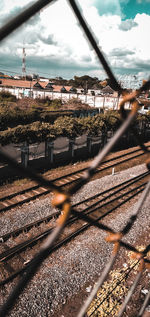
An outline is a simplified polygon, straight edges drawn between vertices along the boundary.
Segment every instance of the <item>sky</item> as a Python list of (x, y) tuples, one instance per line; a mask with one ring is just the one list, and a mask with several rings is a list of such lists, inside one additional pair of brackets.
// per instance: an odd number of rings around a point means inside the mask
[[(36, 74), (50, 78), (61, 76), (62, 77), (68, 79), (78, 76), (87, 75), (101, 79), (108, 77), (103, 70), (91, 46), (87, 40), (67, 0), (56, 0), (29, 20), (24, 25), (14, 32), (2, 42), (0, 46), (0, 70), (6, 73), (10, 72), (13, 74), (22, 74), (22, 51), (24, 46), (26, 51), (26, 70), (27, 74)], [(147, 79), (150, 74), (150, 48), (148, 32), (150, 28), (150, 0), (78, 0), (82, 13), (94, 35), (98, 45), (99, 46), (117, 78), (130, 74), (138, 76), (140, 78)], [(28, 6), (37, 1), (35, 0), (0, 0), (0, 27)]]

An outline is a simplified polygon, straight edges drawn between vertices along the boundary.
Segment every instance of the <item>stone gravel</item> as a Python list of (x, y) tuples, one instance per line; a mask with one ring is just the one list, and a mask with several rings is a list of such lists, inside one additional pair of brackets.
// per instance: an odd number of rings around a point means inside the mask
[[(111, 246), (105, 242), (105, 232), (101, 231), (93, 227), (83, 233), (65, 247), (58, 250), (47, 259), (44, 262), (41, 268), (20, 297), (15, 307), (9, 315), (12, 317), (44, 317), (55, 316), (55, 310), (65, 304), (66, 300), (78, 292), (85, 284), (90, 286), (94, 277), (100, 273), (109, 258), (111, 250)], [(7, 232), (27, 223), (45, 216), (54, 211), (50, 204), (50, 198), (45, 198), (19, 208), (13, 212), (10, 219), (6, 214), (1, 216), (2, 225), (1, 234)], [(146, 171), (146, 167), (143, 163), (142, 165), (120, 172), (115, 175), (106, 176), (101, 179), (93, 181), (84, 186), (82, 190), (73, 197), (72, 202), (75, 203), (86, 198), (120, 183), (126, 180), (130, 177), (133, 177)], [(135, 245), (140, 236), (149, 230), (150, 216), (150, 194), (145, 202), (138, 219), (126, 237), (127, 241)], [(133, 203), (130, 202), (123, 212), (119, 211), (116, 216), (108, 216), (107, 223), (115, 230), (120, 230), (130, 216), (133, 210)], [(5, 299), (13, 285), (8, 285), (1, 290), (0, 303)], [(137, 199), (133, 199), (135, 204)], [(65, 317), (72, 317), (71, 316), (63, 316)], [(103, 222), (106, 223), (105, 219)]]
[[(16, 208), (13, 210), (6, 212), (2, 214), (0, 220), (1, 220), (0, 235), (3, 235), (18, 228), (18, 226), (23, 226), (49, 215), (56, 211), (51, 204), (52, 194), (50, 194), (48, 198), (41, 199), (37, 199), (37, 200)], [(97, 180), (91, 182), (84, 186), (84, 188), (77, 193), (77, 194), (73, 196), (72, 201), (73, 204), (77, 203), (100, 192), (110, 188), (120, 183), (120, 181), (126, 181), (129, 177), (133, 177), (146, 171), (144, 163), (137, 168), (137, 166), (129, 169), (122, 172), (117, 173), (114, 175), (109, 175)]]

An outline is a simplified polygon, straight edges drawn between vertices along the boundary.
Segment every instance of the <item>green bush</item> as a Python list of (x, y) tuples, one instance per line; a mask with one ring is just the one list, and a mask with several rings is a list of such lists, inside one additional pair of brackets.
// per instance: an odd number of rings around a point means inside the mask
[[(15, 127), (9, 128), (5, 130), (0, 132), (0, 144), (5, 145), (11, 143), (20, 143), (26, 141), (29, 143), (33, 143), (45, 141), (47, 139), (51, 140), (56, 138), (60, 136), (64, 136), (69, 138), (73, 138), (85, 134), (93, 136), (97, 136), (101, 133), (105, 133), (107, 130), (111, 130), (115, 131), (120, 125), (121, 121), (119, 113), (111, 116), (101, 114), (93, 117), (79, 118), (75, 118), (66, 116), (62, 117), (58, 117), (53, 124), (46, 122), (42, 122), (38, 120), (29, 124), (25, 125), (20, 124)], [(139, 115), (135, 121), (133, 122), (133, 126), (139, 129), (139, 126), (142, 127), (150, 120), (150, 116), (144, 115)], [(18, 116), (19, 118), (20, 111)]]
[(49, 139), (54, 139), (58, 136), (59, 136), (60, 131), (57, 131), (55, 127), (53, 125), (46, 123), (34, 122), (33, 124), (25, 125), (19, 125), (16, 127), (7, 129), (7, 130), (1, 132), (0, 135), (0, 142), (2, 145), (6, 145), (10, 143), (20, 143), (26, 141), (30, 144), (44, 141), (48, 138)]
[(13, 102), (17, 101), (16, 100), (16, 96), (12, 95), (9, 91), (2, 90), (1, 92), (0, 90), (0, 103), (4, 101)]
[(121, 116), (119, 112), (117, 111), (109, 111), (107, 112), (103, 115), (103, 119), (104, 118), (107, 128), (107, 130), (111, 130), (116, 131), (119, 127), (122, 122)]
[(81, 122), (80, 124), (80, 120), (75, 118), (65, 116), (63, 117), (59, 117), (54, 123), (55, 128), (58, 130), (60, 130), (60, 135), (63, 136), (70, 138), (72, 138), (80, 135), (83, 134), (83, 126)]
[(82, 126), (82, 132), (88, 134), (86, 135), (97, 136), (106, 129), (106, 125), (104, 120), (103, 119), (102, 115), (97, 115), (94, 117), (88, 117), (80, 119), (79, 119)]

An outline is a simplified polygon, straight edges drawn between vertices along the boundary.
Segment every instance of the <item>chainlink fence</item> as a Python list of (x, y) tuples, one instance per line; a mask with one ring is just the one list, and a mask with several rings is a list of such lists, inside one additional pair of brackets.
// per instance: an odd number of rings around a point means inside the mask
[[(148, 182), (130, 218), (127, 223), (121, 231), (116, 232), (110, 227), (94, 220), (87, 215), (80, 213), (71, 206), (71, 196), (81, 189), (83, 185), (89, 181), (96, 169), (102, 162), (122, 135), (128, 130), (131, 129), (141, 148), (144, 152), (148, 154), (148, 158), (146, 162), (147, 168), (150, 172), (150, 162), (149, 151), (141, 141), (137, 131), (130, 127), (136, 116), (139, 108), (138, 97), (142, 92), (150, 88), (150, 81), (145, 82), (139, 89), (129, 94), (120, 86), (106, 60), (96, 43), (95, 39), (91, 30), (84, 18), (75, 0), (67, 0), (73, 10), (80, 25), (94, 51), (108, 76), (111, 81), (111, 85), (114, 90), (123, 95), (123, 99), (120, 104), (120, 110), (122, 118), (122, 124), (110, 140), (94, 159), (90, 166), (85, 172), (83, 176), (73, 185), (69, 191), (62, 190), (52, 182), (47, 180), (27, 167), (26, 168), (20, 165), (8, 155), (0, 151), (0, 157), (1, 161), (8, 164), (13, 168), (21, 172), (24, 176), (34, 180), (39, 184), (48, 188), (56, 194), (53, 202), (54, 206), (61, 209), (61, 214), (51, 234), (46, 239), (42, 245), (40, 250), (27, 267), (25, 272), (10, 294), (6, 301), (2, 306), (0, 310), (0, 316), (6, 316), (13, 306), (21, 293), (40, 267), (42, 263), (49, 255), (50, 250), (56, 240), (62, 231), (70, 214), (72, 214), (98, 228), (107, 232), (107, 242), (114, 245), (112, 253), (109, 260), (95, 286), (78, 314), (78, 317), (85, 316), (89, 306), (108, 275), (116, 259), (119, 249), (123, 248), (134, 253), (136, 261), (139, 262), (139, 270), (130, 289), (129, 290), (121, 306), (118, 316), (122, 316), (130, 299), (131, 298), (136, 287), (145, 268), (150, 267), (150, 261), (147, 256), (147, 255), (150, 250), (150, 245), (147, 245), (145, 249), (142, 251), (137, 250), (133, 245), (123, 241), (123, 237), (127, 234), (134, 224), (139, 214), (144, 202), (150, 191), (150, 182)], [(3, 26), (0, 30), (0, 40), (4, 39), (16, 29), (43, 8), (55, 1), (53, 0), (39, 0)], [(143, 316), (145, 309), (149, 303), (150, 297), (150, 290), (146, 295), (145, 299), (137, 316)], [(131, 111), (127, 115), (124, 107), (126, 102), (130, 102), (131, 106)], [(102, 301), (98, 305), (98, 306), (102, 305)], [(93, 312), (89, 315), (92, 316)]]

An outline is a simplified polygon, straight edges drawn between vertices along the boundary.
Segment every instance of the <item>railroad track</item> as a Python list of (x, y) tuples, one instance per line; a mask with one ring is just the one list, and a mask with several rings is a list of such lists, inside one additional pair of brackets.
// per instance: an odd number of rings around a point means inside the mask
[[(26, 265), (27, 261), (24, 257), (28, 257), (29, 249), (32, 251), (33, 246), (38, 243), (50, 233), (54, 227), (51, 221), (54, 217), (57, 218), (61, 212), (56, 212), (51, 215), (11, 232), (1, 236), (1, 241), (3, 241), (1, 245), (4, 250), (0, 255), (0, 266), (2, 278), (1, 279), (0, 286), (4, 285), (20, 274), (29, 266), (31, 262)], [(122, 183), (82, 201), (78, 203), (73, 205), (72, 208), (78, 211), (90, 216), (93, 222), (97, 222), (111, 213), (134, 197), (142, 191), (143, 191), (147, 182), (149, 178), (149, 172), (145, 172)], [(78, 235), (88, 229), (92, 225), (82, 220), (79, 220), (76, 216), (71, 216), (68, 221), (65, 229), (63, 233), (60, 237), (58, 241), (51, 249), (50, 253), (56, 250), (70, 241)], [(42, 223), (48, 223), (49, 228), (43, 231), (31, 238), (25, 240), (25, 236), (27, 232), (38, 226), (39, 228)], [(24, 241), (16, 245), (9, 247), (6, 243), (10, 238), (18, 236), (23, 233)], [(20, 261), (16, 265), (16, 260), (21, 259), (21, 265), (24, 266), (20, 268)], [(25, 252), (26, 250), (27, 254)]]
[[(50, 190), (39, 185), (35, 185), (28, 188), (8, 195), (1, 197), (0, 198), (0, 212), (3, 212), (11, 209), (23, 204), (34, 200), (44, 195), (50, 194)], [(107, 160), (103, 162), (103, 164), (96, 170), (95, 175), (97, 172), (97, 174), (108, 169), (127, 162), (131, 160), (135, 159), (145, 154), (142, 150), (138, 148), (138, 149), (130, 151), (130, 150), (126, 153)], [(83, 174), (86, 169), (87, 168), (83, 168), (74, 172), (66, 174), (62, 176), (53, 179), (49, 178), (55, 184), (60, 187), (68, 186), (72, 184), (78, 180)], [(146, 147), (149, 148), (149, 146)]]

